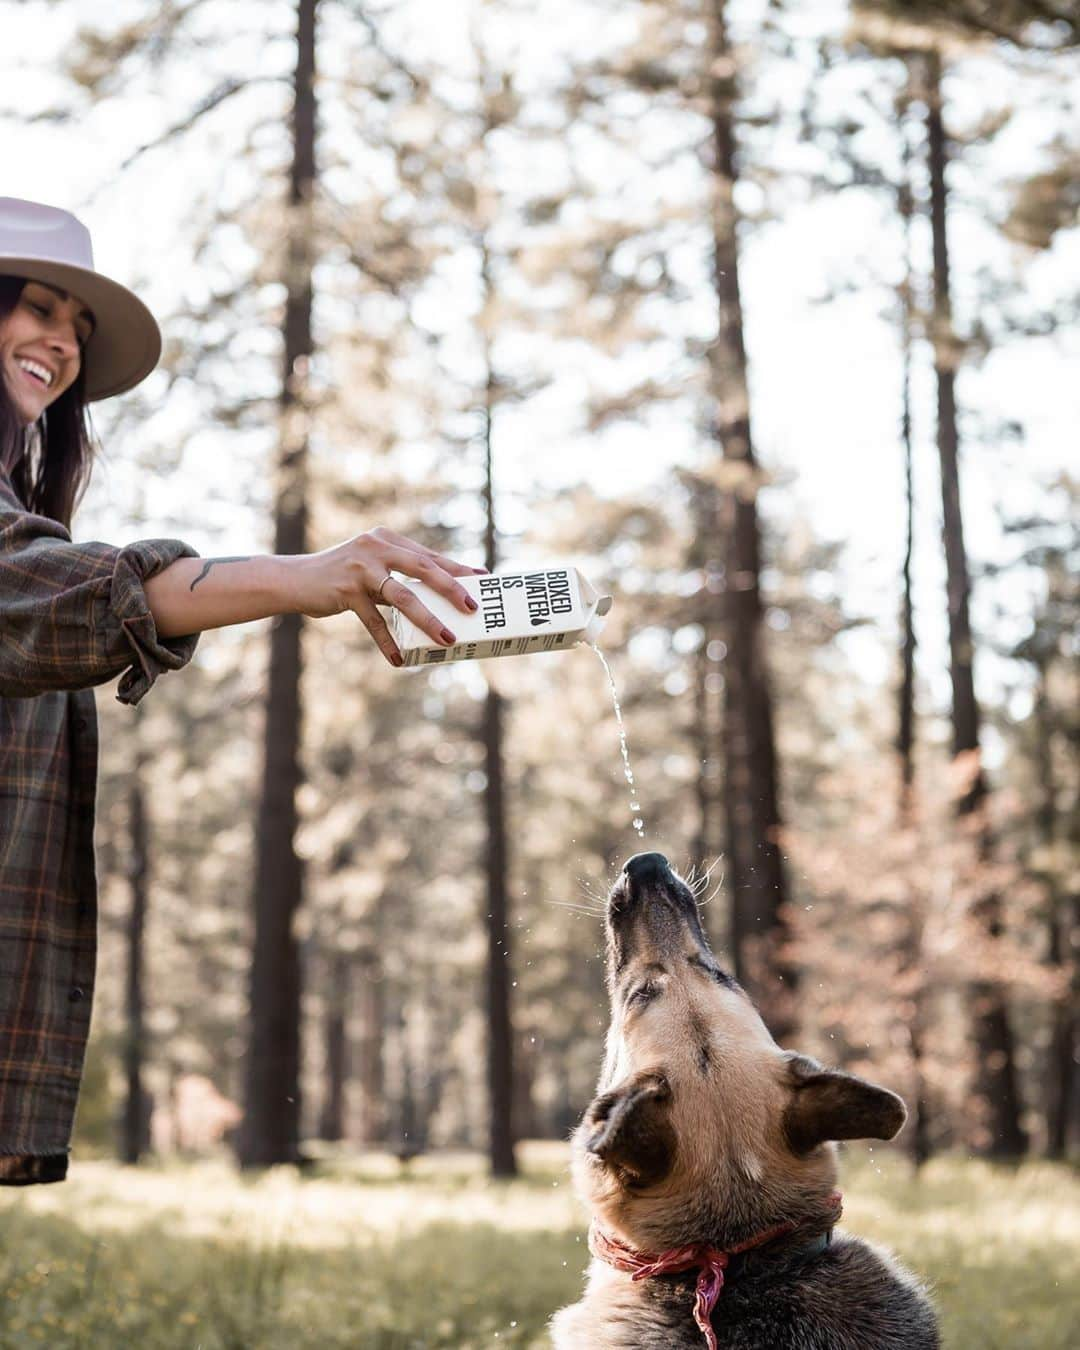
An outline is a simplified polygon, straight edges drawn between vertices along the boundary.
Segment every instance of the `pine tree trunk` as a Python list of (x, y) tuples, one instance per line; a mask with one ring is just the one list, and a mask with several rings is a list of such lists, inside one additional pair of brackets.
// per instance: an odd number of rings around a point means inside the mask
[(898, 194), (898, 206), (902, 221), (905, 252), (905, 268), (901, 291), (902, 397), (901, 433), (904, 461), (905, 501), (905, 541), (902, 568), (901, 625), (901, 676), (899, 693), (897, 748), (900, 770), (899, 818), (903, 824), (910, 820), (912, 790), (914, 778), (914, 683), (916, 640), (913, 621), (912, 564), (914, 530), (914, 492), (911, 393), (914, 297), (910, 258), (910, 239), (913, 210), (912, 194), (906, 176)]
[(324, 1018), (325, 1071), (324, 1082), (324, 1098), (320, 1114), (318, 1134), (321, 1141), (336, 1142), (345, 1138), (345, 1092), (348, 1073), (348, 1049), (347, 1030), (350, 960), (345, 953), (337, 951), (330, 954)]
[(519, 1036), (514, 1053), (514, 1095), (512, 1117), (516, 1137), (528, 1139), (538, 1137), (538, 1115), (535, 1105), (533, 1091), (537, 1060), (532, 1044), (523, 1036)]
[[(720, 531), (715, 487), (699, 480), (694, 486), (693, 516), (696, 533), (690, 562), (702, 573), (701, 606), (698, 619), (702, 629), (702, 642), (695, 658), (694, 721), (694, 744), (704, 752), (698, 760), (696, 786), (698, 820), (693, 859), (702, 871), (715, 865), (723, 850), (717, 768), (719, 750), (722, 739), (721, 697), (716, 686), (722, 666), (716, 655), (716, 646), (724, 630), (719, 589), (722, 567), (719, 557)], [(729, 947), (729, 933), (710, 935), (724, 946)]]
[(737, 95), (736, 56), (728, 41), (724, 0), (714, 0), (712, 61), (710, 78), (714, 149), (714, 260), (720, 322), (711, 362), (712, 391), (716, 407), (715, 432), (724, 460), (721, 537), (725, 560), (724, 793), (727, 834), (726, 865), (732, 903), (732, 929), (736, 972), (758, 1005), (771, 1032), (782, 1042), (791, 1036), (795, 1019), (795, 970), (784, 950), (790, 934), (785, 914), (786, 882), (779, 845), (780, 817), (771, 692), (766, 662), (760, 589), (759, 529), (756, 506), (757, 471), (751, 436), (748, 378), (738, 274), (737, 214), (734, 201), (737, 170), (734, 122)]
[(1063, 1161), (1073, 1155), (1080, 1145), (1080, 978), (1076, 954), (1080, 949), (1080, 896), (1075, 893), (1064, 895), (1057, 893), (1053, 896), (1047, 964), (1065, 972), (1068, 980), (1065, 990), (1053, 1008), (1046, 1068), (1047, 1157)]
[(135, 1165), (149, 1148), (149, 1102), (141, 1079), (145, 1053), (145, 1028), (143, 987), (145, 926), (148, 902), (149, 858), (149, 833), (143, 780), (144, 762), (140, 751), (137, 755), (129, 793), (130, 865), (131, 910), (128, 926), (126, 1000), (127, 1024), (124, 1051), (126, 1090), (122, 1127), (121, 1157), (124, 1163)]
[[(958, 431), (954, 381), (960, 352), (953, 332), (947, 236), (946, 141), (943, 127), (940, 60), (935, 54), (927, 57), (927, 140), (931, 194), (931, 216), (933, 251), (933, 311), (932, 334), (937, 391), (937, 429), (943, 491), (943, 538), (946, 559), (952, 701), (953, 755), (979, 753), (979, 717), (973, 685), (973, 649), (969, 613), (970, 586), (963, 532), (958, 469)], [(962, 812), (970, 812), (979, 804), (986, 790), (981, 769), (973, 768), (967, 791), (959, 806)]]
[(503, 699), (494, 688), (489, 689), (484, 705), (483, 734), (487, 782), (485, 800), (488, 845), (486, 858), (488, 921), (487, 1001), (488, 1005), (488, 1079), (490, 1099), (490, 1162), (493, 1175), (503, 1177), (516, 1175), (513, 1123), (513, 1060), (510, 1003), (510, 932), (507, 920), (507, 857), (505, 816), (503, 754)]
[[(958, 809), (961, 820), (979, 812), (980, 863), (989, 862), (991, 847), (989, 827), (985, 819), (987, 789), (979, 758), (979, 714), (974, 692), (972, 639), (969, 612), (970, 585), (964, 540), (959, 484), (958, 455), (959, 448), (955, 393), (958, 346), (953, 333), (947, 240), (946, 140), (943, 123), (940, 57), (935, 52), (926, 57), (926, 118), (933, 255), (933, 344), (937, 389), (938, 437), (943, 496), (943, 525), (947, 579), (954, 756), (969, 760), (970, 768)], [(1000, 985), (991, 980), (976, 980), (972, 987), (973, 1027), (976, 1061), (975, 1090), (981, 1114), (980, 1131), (973, 1142), (976, 1150), (990, 1156), (1018, 1156), (1026, 1150), (1011, 1033), (1005, 999)], [(987, 887), (974, 906), (974, 917), (991, 943), (1002, 934), (1001, 899)]]
[[(914, 209), (910, 186), (908, 157), (905, 149), (903, 181), (898, 192), (898, 209), (902, 222), (904, 246), (904, 275), (900, 290), (900, 326), (902, 365), (901, 441), (903, 449), (905, 492), (905, 537), (901, 576), (901, 676), (898, 690), (897, 753), (899, 763), (898, 820), (901, 830), (911, 828), (913, 808), (915, 715), (914, 700), (916, 642), (912, 590), (912, 564), (915, 514), (912, 429), (912, 358), (914, 327), (914, 284), (911, 265), (911, 228)], [(924, 1049), (927, 997), (922, 970), (923, 925), (922, 897), (912, 894), (907, 901), (907, 935), (901, 964), (912, 983), (907, 1030), (911, 1058), (913, 1115), (908, 1132), (908, 1143), (912, 1164), (917, 1171), (931, 1156), (931, 1123), (924, 1062)]]
[(1051, 972), (1067, 976), (1066, 988), (1052, 1006), (1045, 1079), (1046, 1123), (1046, 1156), (1052, 1159), (1065, 1160), (1070, 1150), (1070, 1117), (1078, 1098), (1077, 1065), (1080, 1060), (1080, 983), (1077, 978), (1077, 954), (1080, 950), (1080, 913), (1075, 896), (1063, 893), (1056, 870), (1054, 854), (1057, 831), (1056, 786), (1051, 745), (1052, 729), (1045, 665), (1038, 666), (1034, 716), (1036, 739), (1035, 756), (1041, 796), (1035, 820), (1038, 843), (1047, 856), (1047, 936), (1046, 965)]
[[(430, 1041), (426, 1045), (424, 1065), (424, 1090), (422, 1096), (422, 1118), (418, 1127), (423, 1147), (426, 1151), (430, 1147), (431, 1131), (431, 1124), (438, 1112), (447, 1085), (450, 1080), (450, 1070), (440, 1048), (445, 1042), (443, 1037), (437, 1035), (434, 1047)], [(439, 1056), (437, 1062), (432, 1062), (432, 1053)]]
[[(295, 848), (301, 729), (301, 616), (288, 614), (275, 620), (272, 630), (262, 795), (258, 820), (254, 907), (255, 931), (250, 991), (250, 1027), (244, 1120), (240, 1135), (239, 1160), (246, 1168), (299, 1161), (301, 967), (293, 921), (302, 901), (303, 867)], [(278, 465), (275, 553), (294, 554), (306, 552), (308, 428), (305, 392), (312, 345), (311, 327), (316, 110), (314, 82), (317, 0), (298, 0), (298, 55), (294, 81), (293, 150), (286, 230), (287, 263), (283, 385), (280, 405), (282, 436)]]
[(399, 1006), (397, 1020), (398, 1038), (401, 1066), (401, 1093), (397, 1153), (400, 1160), (406, 1164), (423, 1151), (417, 1125), (417, 1106), (413, 1049), (410, 1042), (407, 1010), (403, 999)]
[[(508, 857), (503, 740), (504, 713), (502, 696), (490, 686), (485, 700), (482, 731), (485, 755), (487, 850), (486, 854), (488, 959), (487, 968), (488, 1070), (490, 1125), (489, 1149), (492, 1175), (507, 1178), (517, 1174), (513, 1112), (514, 1084), (513, 1041), (510, 976), (512, 957), (508, 912)], [(498, 387), (489, 342), (485, 341), (486, 382), (484, 412), (485, 486), (485, 566), (494, 572), (498, 561), (494, 490), (493, 421)], [(495, 294), (486, 244), (482, 251), (482, 276), (485, 304)]]
[[(716, 821), (716, 786), (713, 774), (714, 760), (707, 754), (697, 763), (696, 792), (698, 815), (692, 861), (702, 870), (707, 869), (719, 850), (714, 847), (718, 832)], [(700, 650), (695, 655), (694, 720), (693, 745), (706, 749), (714, 745), (719, 736), (716, 720), (712, 715), (709, 677), (715, 664), (708, 656), (711, 629), (706, 625)]]
[(361, 973), (359, 991), (361, 1006), (361, 1034), (358, 1047), (358, 1076), (362, 1100), (362, 1114), (359, 1138), (364, 1145), (371, 1147), (386, 1143), (385, 1082), (383, 1048), (386, 1017), (385, 994), (385, 981), (377, 956), (370, 951), (358, 957)]

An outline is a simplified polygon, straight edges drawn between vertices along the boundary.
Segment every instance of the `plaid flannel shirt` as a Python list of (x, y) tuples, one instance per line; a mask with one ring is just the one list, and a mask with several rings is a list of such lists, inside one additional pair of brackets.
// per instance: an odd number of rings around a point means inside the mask
[(64, 1179), (91, 1014), (96, 948), (97, 896), (93, 844), (98, 742), (93, 686), (120, 676), (119, 701), (137, 704), (161, 672), (181, 668), (193, 655), (198, 636), (159, 641), (141, 583), (182, 556), (198, 556), (187, 545), (175, 540), (142, 541), (120, 550), (101, 543), (75, 544), (60, 523), (27, 512), (0, 469), (0, 1185), (56, 1181)]

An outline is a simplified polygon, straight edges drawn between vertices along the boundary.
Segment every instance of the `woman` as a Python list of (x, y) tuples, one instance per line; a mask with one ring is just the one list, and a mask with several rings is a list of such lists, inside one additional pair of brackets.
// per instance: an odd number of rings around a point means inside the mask
[(465, 611), (477, 606), (454, 578), (476, 572), (389, 530), (378, 529), (314, 555), (202, 559), (179, 540), (142, 541), (123, 548), (71, 542), (71, 515), (91, 470), (91, 448), (85, 404), (127, 391), (149, 374), (160, 356), (160, 334), (151, 313), (130, 291), (94, 270), (89, 233), (73, 215), (41, 204), (0, 197), (0, 1185), (63, 1180), (91, 1013), (96, 935), (96, 888), (92, 845), (97, 749), (93, 686), (120, 675), (119, 701), (135, 705), (162, 673), (186, 665), (201, 631), (289, 612), (320, 618), (353, 610), (392, 665), (402, 660), (376, 604), (396, 606), (436, 641), (450, 646), (455, 637), (390, 570), (422, 579)]

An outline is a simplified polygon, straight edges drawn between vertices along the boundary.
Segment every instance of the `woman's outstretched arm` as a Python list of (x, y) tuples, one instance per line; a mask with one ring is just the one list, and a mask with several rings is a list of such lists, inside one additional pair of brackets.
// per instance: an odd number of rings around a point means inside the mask
[(390, 571), (422, 580), (465, 612), (475, 610), (477, 604), (455, 578), (484, 571), (453, 561), (394, 531), (379, 528), (316, 554), (179, 559), (144, 583), (147, 601), (159, 635), (165, 639), (290, 612), (325, 618), (351, 609), (360, 618), (389, 662), (399, 666), (402, 661), (377, 604), (395, 605), (434, 640), (448, 646), (456, 638), (423, 604), (412, 590), (396, 579), (384, 581)]

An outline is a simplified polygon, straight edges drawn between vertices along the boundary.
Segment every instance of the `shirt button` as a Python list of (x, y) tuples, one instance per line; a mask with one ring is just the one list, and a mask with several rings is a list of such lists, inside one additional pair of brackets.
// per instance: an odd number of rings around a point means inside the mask
[(82, 1001), (85, 997), (85, 991), (80, 987), (75, 986), (69, 992), (69, 1002), (78, 1003)]

